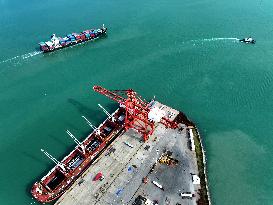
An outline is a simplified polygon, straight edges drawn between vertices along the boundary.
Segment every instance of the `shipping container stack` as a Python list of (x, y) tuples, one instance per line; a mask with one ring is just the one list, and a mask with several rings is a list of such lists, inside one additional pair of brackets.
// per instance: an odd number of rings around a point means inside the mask
[[(104, 33), (106, 33), (106, 31), (107, 29), (103, 27), (102, 29), (93, 29), (84, 31), (79, 34), (75, 33), (69, 34), (65, 37), (60, 37), (58, 38), (60, 46), (59, 48), (67, 47), (68, 46), (86, 41), (92, 39), (94, 39), (98, 37)], [(55, 50), (55, 48), (52, 42), (50, 41), (46, 41), (48, 42), (41, 42), (39, 43), (41, 51), (46, 52)]]

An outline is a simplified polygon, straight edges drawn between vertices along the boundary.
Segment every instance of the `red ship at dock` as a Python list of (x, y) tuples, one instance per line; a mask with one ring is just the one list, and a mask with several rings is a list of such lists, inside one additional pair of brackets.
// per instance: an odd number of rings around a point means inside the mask
[[(41, 179), (41, 181), (35, 183), (31, 189), (31, 193), (36, 200), (42, 203), (45, 203), (53, 201), (60, 197), (75, 181), (98, 157), (106, 148), (123, 130), (123, 123), (125, 116), (125, 112), (124, 108), (119, 108), (95, 130), (81, 143), (67, 130), (67, 132), (74, 140), (78, 144), (72, 152), (68, 155), (60, 162), (58, 161), (48, 153), (46, 151), (42, 150), (56, 165), (48, 174)], [(87, 123), (91, 123), (87, 119), (83, 116), (87, 121)]]
[(67, 134), (75, 141), (77, 145), (73, 151), (60, 162), (45, 151), (41, 150), (48, 157), (57, 165), (46, 175), (42, 178), (40, 182), (36, 182), (31, 189), (31, 193), (37, 201), (44, 203), (53, 201), (59, 198), (64, 192), (68, 190), (75, 181), (93, 163), (108, 146), (112, 142), (124, 131), (129, 129), (133, 129), (142, 134), (143, 142), (147, 141), (154, 131), (155, 123), (162, 123), (166, 128), (170, 128), (174, 129), (178, 127), (177, 123), (167, 118), (164, 111), (154, 106), (154, 100), (148, 102), (140, 97), (133, 89), (121, 90), (108, 90), (100, 86), (94, 86), (93, 90), (119, 103), (120, 107), (111, 115), (100, 105), (99, 105), (107, 115), (108, 117), (98, 128), (94, 127), (84, 116), (82, 116), (94, 130), (83, 142), (79, 142), (67, 129)]

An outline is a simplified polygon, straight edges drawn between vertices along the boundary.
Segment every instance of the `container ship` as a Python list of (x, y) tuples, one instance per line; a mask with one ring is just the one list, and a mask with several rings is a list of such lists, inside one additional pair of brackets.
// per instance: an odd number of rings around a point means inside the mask
[[(69, 153), (62, 161), (59, 161), (43, 150), (40, 150), (56, 164), (54, 168), (49, 171), (40, 181), (35, 183), (31, 189), (31, 193), (36, 200), (42, 203), (52, 202), (61, 196), (65, 191), (69, 189), (76, 179), (80, 177), (83, 173), (100, 155), (108, 146), (115, 139), (123, 132), (124, 128), (125, 112), (125, 108), (119, 107), (111, 116), (108, 112), (108, 118), (97, 128), (93, 128), (94, 130), (83, 142), (79, 142), (67, 129), (67, 133), (71, 136), (77, 144), (74, 150)], [(88, 123), (92, 128), (92, 124), (83, 116)]]
[(86, 30), (80, 33), (75, 33), (69, 34), (64, 37), (57, 37), (54, 33), (51, 37), (51, 39), (50, 41), (42, 42), (39, 43), (40, 47), (40, 50), (44, 52), (44, 53), (53, 51), (67, 47), (77, 44), (87, 41), (91, 40), (96, 39), (106, 34), (107, 30), (107, 29), (103, 24), (101, 28), (97, 29), (94, 29)]

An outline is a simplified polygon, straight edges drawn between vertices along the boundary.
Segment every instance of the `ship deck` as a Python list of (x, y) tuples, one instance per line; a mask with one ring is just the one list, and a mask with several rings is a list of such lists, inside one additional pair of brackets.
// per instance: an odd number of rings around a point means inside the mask
[[(132, 130), (128, 130), (116, 139), (85, 172), (63, 196), (61, 196), (55, 204), (58, 205), (111, 205), (132, 204), (139, 195), (140, 195), (152, 201), (157, 200), (159, 204), (170, 204), (174, 205), (182, 204), (188, 205), (197, 204), (199, 185), (192, 184), (192, 174), (198, 174), (196, 155), (189, 147), (189, 137), (187, 129), (166, 129), (162, 124), (157, 125), (154, 133), (145, 144), (141, 140), (141, 135)], [(167, 151), (172, 152), (172, 157), (178, 160), (178, 165), (170, 166), (158, 162), (159, 157)], [(174, 113), (168, 116), (173, 119), (179, 112), (164, 105), (164, 110), (168, 113)], [(191, 199), (182, 199), (180, 192), (189, 192), (197, 194)], [(105, 180), (101, 180), (94, 181), (93, 179), (100, 171), (105, 176)], [(155, 181), (164, 187), (164, 191), (153, 184), (152, 181)], [(148, 179), (147, 183), (143, 183), (144, 176)], [(163, 106), (157, 102), (157, 106)], [(133, 147), (128, 146), (129, 142)], [(151, 169), (155, 163), (154, 169)]]

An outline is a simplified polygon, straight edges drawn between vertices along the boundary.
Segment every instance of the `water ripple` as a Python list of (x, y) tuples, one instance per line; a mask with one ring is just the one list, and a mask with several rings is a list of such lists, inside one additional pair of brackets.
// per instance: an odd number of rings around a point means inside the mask
[(41, 51), (32, 51), (34, 52), (25, 53), (27, 54), (20, 55), (4, 60), (0, 61), (0, 64), (11, 62), (22, 60), (23, 60), (33, 57), (42, 53), (44, 52)]

